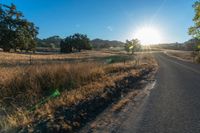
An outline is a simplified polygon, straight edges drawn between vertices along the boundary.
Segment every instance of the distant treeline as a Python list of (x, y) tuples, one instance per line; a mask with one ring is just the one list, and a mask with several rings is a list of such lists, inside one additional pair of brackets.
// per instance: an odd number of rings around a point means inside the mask
[[(37, 43), (37, 47), (53, 48), (60, 48), (60, 42), (65, 39), (60, 38), (62, 37), (57, 36), (53, 36), (43, 39), (36, 38), (38, 39), (36, 39)], [(98, 39), (93, 39), (95, 40), (91, 40), (90, 43), (93, 49), (94, 48), (100, 49), (103, 48), (118, 47), (123, 47), (124, 45), (124, 43), (119, 41), (113, 41)]]

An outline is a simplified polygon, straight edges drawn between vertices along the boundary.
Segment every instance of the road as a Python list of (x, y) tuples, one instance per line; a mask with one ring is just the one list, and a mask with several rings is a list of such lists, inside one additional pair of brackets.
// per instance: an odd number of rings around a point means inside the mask
[(137, 112), (132, 115), (122, 124), (121, 129), (117, 132), (134, 133), (200, 133), (200, 65), (186, 62), (178, 60), (174, 58), (168, 56), (162, 53), (154, 53), (155, 57), (158, 62), (159, 66), (158, 72), (156, 76), (156, 84), (154, 88), (148, 97), (144, 101), (140, 108), (139, 108)]

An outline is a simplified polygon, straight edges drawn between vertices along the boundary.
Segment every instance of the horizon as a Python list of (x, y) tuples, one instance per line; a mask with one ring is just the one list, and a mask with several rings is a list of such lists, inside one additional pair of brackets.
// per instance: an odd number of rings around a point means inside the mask
[[(155, 43), (173, 43), (177, 42), (182, 43), (187, 41), (193, 37), (188, 35), (188, 28), (193, 25), (193, 21), (194, 13), (192, 6), (195, 0), (187, 1), (189, 0), (159, 0), (151, 1), (143, 0), (145, 1), (129, 0), (124, 1), (116, 0), (112, 0), (108, 1), (104, 0), (100, 1), (96, 1), (88, 0), (83, 2), (79, 0), (74, 1), (70, 1), (60, 0), (59, 2), (51, 1), (43, 0), (45, 1), (34, 0), (26, 1), (8, 0), (2, 4), (10, 4), (12, 3), (16, 5), (18, 10), (24, 14), (25, 18), (34, 23), (39, 29), (39, 33), (38, 38), (42, 39), (47, 38), (51, 36), (57, 35), (63, 38), (69, 35), (76, 33), (80, 33), (87, 34), (91, 40), (99, 38), (105, 40), (115, 40), (125, 42), (125, 40), (135, 38), (136, 34), (136, 31), (141, 29), (146, 26), (153, 27), (157, 30), (161, 37), (158, 39), (161, 39)], [(154, 31), (148, 33), (155, 33)]]
[(171, 133), (199, 133), (200, 129), (200, 112), (199, 114), (200, 105), (200, 0), (56, 0), (5, 0), (0, 2), (0, 107), (0, 133), (40, 133), (58, 133), (67, 132), (93, 133), (97, 132), (102, 133), (157, 133), (162, 132)]

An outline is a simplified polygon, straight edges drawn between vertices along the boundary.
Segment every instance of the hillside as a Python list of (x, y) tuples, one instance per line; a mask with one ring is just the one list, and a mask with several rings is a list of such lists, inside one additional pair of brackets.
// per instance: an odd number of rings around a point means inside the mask
[(200, 42), (200, 40), (198, 39), (191, 39), (187, 41), (184, 43), (184, 45), (186, 50), (193, 50)]
[(193, 39), (191, 39), (183, 43), (177, 43), (179, 42), (174, 43), (170, 43), (164, 44), (153, 45), (152, 47), (161, 48), (175, 50), (182, 50), (191, 51), (195, 49), (196, 47), (200, 42), (200, 40), (199, 40), (195, 38)]
[(37, 43), (37, 47), (53, 48), (59, 48), (60, 47), (60, 43), (62, 39), (61, 37), (57, 36), (53, 36), (43, 39), (36, 38), (38, 39), (36, 39)]
[(112, 41), (99, 39), (95, 39), (91, 41), (91, 44), (93, 48), (103, 48), (118, 47), (123, 47), (124, 45), (124, 43), (119, 41), (114, 40)]
[[(36, 38), (38, 39), (36, 39), (37, 43), (37, 47), (50, 48), (60, 48), (60, 43), (63, 38), (62, 38), (58, 36), (53, 36), (43, 39)], [(103, 48), (116, 47), (120, 47), (124, 46), (124, 43), (116, 40), (110, 41), (110, 40), (94, 39), (95, 40), (91, 40), (90, 42), (94, 49), (95, 48)]]

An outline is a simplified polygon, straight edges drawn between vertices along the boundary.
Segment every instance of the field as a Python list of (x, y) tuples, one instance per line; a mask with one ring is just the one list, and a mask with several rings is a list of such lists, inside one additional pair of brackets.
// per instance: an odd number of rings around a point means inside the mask
[[(151, 54), (145, 53), (136, 54), (131, 56), (119, 51), (103, 50), (99, 51), (84, 51), (80, 53), (64, 54), (35, 54), (31, 55), (11, 53), (0, 53), (0, 108), (1, 106), (0, 114), (2, 119), (0, 121), (0, 128), (3, 131), (9, 131), (34, 132), (38, 130), (45, 132), (73, 131), (81, 127), (86, 122), (97, 114), (115, 100), (123, 93), (127, 92), (137, 81), (142, 79), (146, 75), (157, 68), (157, 64)], [(42, 125), (37, 123), (43, 123)]]

